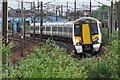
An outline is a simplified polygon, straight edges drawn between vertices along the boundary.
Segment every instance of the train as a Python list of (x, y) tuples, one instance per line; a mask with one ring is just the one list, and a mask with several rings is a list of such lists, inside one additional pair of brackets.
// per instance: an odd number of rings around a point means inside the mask
[[(73, 45), (75, 49), (75, 52), (78, 53), (94, 52), (99, 52), (102, 45), (102, 36), (100, 28), (101, 24), (101, 22), (95, 18), (91, 17), (81, 17), (81, 18), (74, 20), (76, 21), (62, 22), (44, 22), (42, 28), (42, 35), (46, 35), (48, 37), (52, 37), (60, 39), (71, 40)], [(40, 23), (35, 23), (35, 35), (40, 35)], [(33, 36), (34, 32), (34, 23), (31, 23), (30, 28), (30, 35)]]

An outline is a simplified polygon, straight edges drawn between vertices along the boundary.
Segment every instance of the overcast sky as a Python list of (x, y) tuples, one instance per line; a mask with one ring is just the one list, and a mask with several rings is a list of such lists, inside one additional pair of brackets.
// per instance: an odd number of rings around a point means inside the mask
[[(43, 1), (43, 3), (44, 3), (48, 2), (53, 1), (52, 4), (66, 5), (67, 1), (69, 5), (69, 6), (73, 7), (74, 5), (73, 4), (74, 0), (40, 0), (38, 1)], [(78, 9), (81, 5), (85, 4), (83, 5), (89, 5), (90, 0), (80, 0), (76, 0), (77, 5)], [(91, 0), (92, 1), (92, 5), (101, 5), (96, 2), (97, 1), (98, 1), (104, 4), (109, 5), (110, 5), (110, 2), (107, 0)], [(9, 6), (13, 7), (14, 8), (18, 8), (18, 4), (17, 1), (21, 1), (22, 0), (8, 0), (9, 2)], [(28, 2), (36, 1), (35, 2), (37, 3), (38, 0), (24, 0), (22, 1)]]
[[(74, 7), (73, 3), (74, 3), (74, 0), (39, 0), (39, 1), (43, 1), (43, 3), (46, 3), (46, 2), (51, 2), (51, 4), (57, 4), (57, 5), (66, 5), (67, 2), (68, 2), (69, 6)], [(83, 8), (83, 6), (82, 5), (88, 5), (88, 6), (84, 6), (84, 8), (87, 8), (89, 5), (90, 0), (76, 0), (76, 3), (77, 3), (77, 8)], [(98, 3), (99, 1), (100, 3), (110, 6), (110, 1), (109, 0), (91, 0), (92, 1), (92, 5), (96, 5), (96, 6), (102, 5)], [(18, 6), (18, 2), (22, 1), (22, 0), (8, 0), (9, 1), (9, 6), (15, 9), (21, 6)], [(24, 2), (32, 2), (35, 1), (37, 5), (37, 2), (38, 0), (23, 0)], [(29, 4), (24, 4), (24, 5), (26, 8), (30, 7), (30, 5)], [(118, 0), (113, 0), (114, 2)], [(0, 0), (1, 2), (2, 0)], [(51, 1), (52, 1), (52, 2)], [(98, 1), (98, 2), (97, 2)], [(20, 4), (20, 3), (19, 3)], [(1, 4), (0, 4), (1, 5)], [(93, 7), (92, 8), (93, 8)]]

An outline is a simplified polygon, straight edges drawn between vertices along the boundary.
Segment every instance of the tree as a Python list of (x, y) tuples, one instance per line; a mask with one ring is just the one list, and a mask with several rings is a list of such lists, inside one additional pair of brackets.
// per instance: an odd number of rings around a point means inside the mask
[(117, 14), (118, 26), (118, 38), (120, 41), (120, 7), (119, 9), (120, 5), (120, 1), (116, 3), (117, 5), (116, 10)]
[(108, 18), (108, 12), (109, 6), (104, 5), (102, 6), (96, 10), (92, 11), (92, 16), (99, 19), (100, 20), (107, 20)]

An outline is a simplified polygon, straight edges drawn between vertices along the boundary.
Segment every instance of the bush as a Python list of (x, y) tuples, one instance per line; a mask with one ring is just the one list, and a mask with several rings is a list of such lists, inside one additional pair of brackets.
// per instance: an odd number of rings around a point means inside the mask
[[(66, 54), (65, 50), (58, 47), (54, 41), (48, 40), (47, 40), (45, 44), (43, 46), (39, 47), (35, 47), (35, 48), (34, 52), (30, 55), (27, 56), (27, 58), (23, 59), (19, 61), (18, 61), (16, 66), (13, 66), (13, 64), (9, 64), (11, 65), (7, 68), (9, 71), (9, 78), (82, 78), (80, 79), (89, 78), (118, 78), (119, 62), (118, 54), (116, 54), (116, 52), (117, 48), (115, 48), (115, 50), (112, 50), (108, 53), (98, 57), (92, 56), (94, 57), (87, 58), (87, 57), (81, 60), (80, 61), (75, 59), (71, 57), (71, 55)], [(116, 41), (113, 41), (114, 46), (113, 44), (111, 47), (111, 48), (117, 46), (115, 47), (118, 47), (118, 45)], [(4, 79), (5, 78), (5, 74), (3, 74)]]
[(87, 72), (88, 77), (91, 78), (118, 78), (118, 76), (117, 72), (118, 68), (117, 69), (118, 65), (117, 63), (118, 59), (118, 56), (112, 56), (111, 54), (107, 55), (109, 54), (105, 55), (101, 58), (98, 58), (97, 60), (95, 59), (88, 58), (90, 59), (86, 60), (86, 58), (84, 62), (85, 64), (84, 65)]
[(102, 37), (102, 41), (103, 45), (107, 45), (109, 41), (108, 40), (108, 32), (107, 28), (103, 28), (101, 29)]
[(113, 54), (115, 54), (119, 55), (120, 51), (120, 46), (119, 48), (120, 41), (118, 40), (113, 40), (112, 42), (112, 46), (110, 47), (112, 55)]
[(51, 41), (52, 40), (47, 40), (46, 42), (41, 48), (37, 47), (35, 49), (34, 53), (30, 55), (25, 59), (20, 60), (17, 65), (19, 66), (15, 66), (15, 69), (11, 63), (10, 67), (8, 68), (9, 70), (9, 78), (22, 78), (20, 77), (25, 78), (86, 78), (87, 76), (85, 71), (84, 66), (81, 66), (79, 61), (75, 60), (70, 56), (72, 55), (67, 55), (64, 49), (62, 49), (57, 46), (56, 46), (55, 42)]
[(117, 78), (115, 79), (119, 78), (118, 69), (119, 71), (119, 61), (120, 61), (119, 57), (120, 49), (118, 49), (119, 47), (119, 43), (118, 45), (119, 41), (117, 40), (115, 40), (111, 43), (113, 44), (110, 48), (110, 49), (109, 53), (107, 53), (101, 56), (102, 57), (94, 58), (84, 59), (84, 61), (83, 62), (87, 64), (84, 64), (85, 67), (88, 72), (88, 74), (87, 74), (89, 78)]
[(0, 77), (2, 78), (4, 75), (4, 78), (8, 76), (8, 71), (7, 73), (8, 70), (9, 60), (10, 62), (9, 57), (10, 59), (10, 55), (11, 49), (10, 51), (11, 46), (4, 47), (6, 46), (2, 45), (2, 43), (0, 43), (1, 47), (1, 51), (2, 53), (0, 57), (2, 60), (1, 61), (2, 67), (1, 65), (2, 69), (2, 75)]
[[(101, 29), (102, 35), (102, 41), (104, 46), (108, 45), (109, 43), (108, 32), (108, 28), (103, 28)], [(116, 40), (118, 38), (118, 34), (116, 30), (115, 32), (113, 29), (112, 34), (113, 35), (109, 35), (112, 37), (112, 41)]]

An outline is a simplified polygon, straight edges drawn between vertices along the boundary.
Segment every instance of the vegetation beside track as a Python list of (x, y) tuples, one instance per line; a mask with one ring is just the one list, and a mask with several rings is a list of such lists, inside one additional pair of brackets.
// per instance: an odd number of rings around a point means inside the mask
[[(104, 46), (106, 46), (110, 43), (109, 42), (108, 38), (109, 40), (108, 35), (108, 28), (103, 28), (101, 29), (102, 35), (102, 42)], [(113, 31), (112, 33), (113, 34), (109, 36), (111, 37), (112, 35), (112, 41), (117, 40), (118, 36), (118, 32), (117, 31)]]
[[(47, 40), (43, 46), (39, 47), (35, 47), (34, 52), (30, 55), (29, 55), (25, 58), (24, 58), (19, 61), (14, 65), (11, 63), (10, 62), (8, 66), (4, 65), (3, 66), (3, 70), (2, 77), (4, 78), (8, 77), (9, 78), (118, 78), (119, 72), (119, 64), (120, 60), (118, 56), (119, 56), (120, 51), (119, 46), (120, 41), (119, 41), (115, 38), (112, 42), (112, 46), (109, 46), (109, 52), (101, 55), (97, 57), (95, 56), (83, 58), (82, 60), (77, 60), (70, 56), (73, 54), (66, 54), (66, 52), (65, 50), (58, 47), (55, 43), (56, 42), (50, 41), (52, 40)], [(3, 53), (10, 53), (10, 49), (7, 49), (3, 48)], [(9, 70), (8, 71), (8, 75), (6, 77), (6, 73), (5, 69)]]

